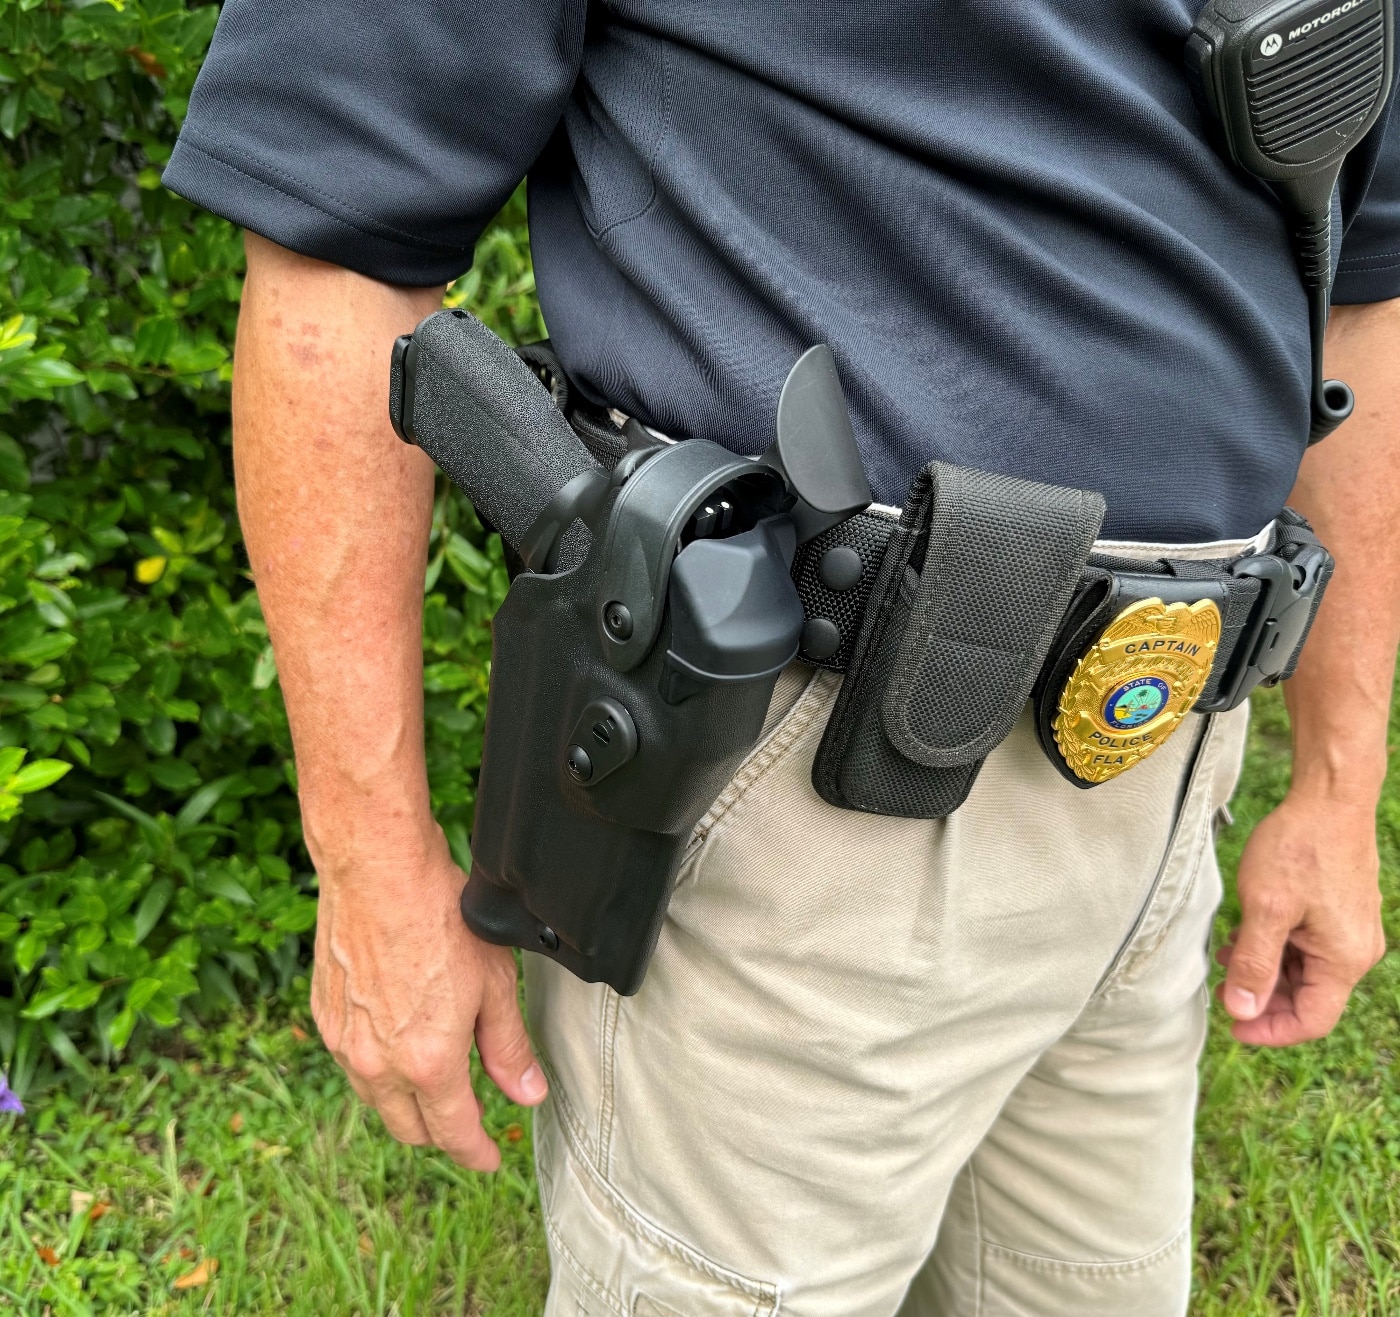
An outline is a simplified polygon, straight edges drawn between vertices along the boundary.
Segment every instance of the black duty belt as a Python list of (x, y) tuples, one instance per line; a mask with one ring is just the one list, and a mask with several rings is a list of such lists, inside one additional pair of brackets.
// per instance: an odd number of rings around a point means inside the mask
[[(1225, 559), (1131, 559), (1090, 551), (1029, 686), (1038, 738), (1047, 756), (1066, 779), (1085, 789), (1110, 779), (1145, 758), (1173, 732), (1187, 712), (1212, 713), (1235, 709), (1259, 685), (1273, 685), (1292, 674), (1332, 570), (1333, 560), (1301, 516), (1287, 507), (1274, 524), (1268, 549)], [(793, 571), (806, 614), (802, 659), (816, 666), (844, 673), (856, 662), (864, 635), (867, 655), (875, 625), (867, 620), (883, 564), (904, 519), (869, 510), (799, 548)], [(906, 773), (899, 761), (920, 750), (909, 739), (866, 737), (859, 768), (850, 769), (838, 743), (852, 716), (834, 714), (815, 777), (819, 791), (836, 804), (902, 814), (925, 793), (923, 814), (941, 816), (963, 800), (980, 766), (976, 744), (921, 755), (923, 767), (945, 770), (936, 784), (928, 774)], [(974, 729), (988, 722), (993, 703), (1001, 717), (1018, 716), (1026, 695), (1018, 686), (976, 708), (976, 676), (938, 702), (937, 719)], [(964, 637), (971, 672), (995, 660), (997, 646), (980, 637)], [(898, 721), (886, 684), (882, 695), (850, 694), (874, 704), (885, 732)], [(919, 583), (908, 568), (901, 586), (905, 600), (917, 596)], [(966, 719), (949, 707), (955, 700), (967, 703)]]
[[(1221, 560), (1122, 558), (1092, 550), (1105, 507), (1098, 495), (933, 462), (915, 481), (902, 513), (861, 512), (799, 547), (792, 569), (806, 618), (799, 657), (811, 665), (846, 674), (814, 764), (813, 783), (825, 799), (844, 808), (907, 817), (944, 817), (963, 803), (989, 751), (1008, 735), (1030, 699), (1040, 745), (1062, 776), (1083, 789), (1112, 779), (1159, 748), (1188, 714), (1233, 710), (1256, 688), (1291, 676), (1334, 564), (1302, 516), (1285, 508), (1272, 528), (1268, 548)], [(632, 420), (620, 430), (605, 416), (574, 407), (570, 419), (586, 444), (605, 464), (653, 439)]]

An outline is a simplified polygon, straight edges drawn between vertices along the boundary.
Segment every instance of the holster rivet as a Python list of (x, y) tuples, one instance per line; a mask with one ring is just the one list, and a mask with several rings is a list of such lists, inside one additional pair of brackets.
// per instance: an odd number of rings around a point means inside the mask
[(604, 625), (610, 636), (618, 641), (626, 641), (633, 633), (633, 621), (629, 609), (620, 602), (612, 601), (604, 606)]
[(538, 939), (542, 946), (549, 951), (554, 951), (558, 949), (559, 944), (559, 940), (558, 936), (552, 928), (544, 927), (539, 932)]
[(588, 781), (593, 775), (593, 766), (590, 757), (582, 747), (577, 745), (569, 745), (566, 755), (566, 765), (572, 777), (579, 781), (584, 782)]
[(860, 581), (863, 569), (860, 555), (850, 546), (838, 545), (828, 550), (821, 558), (818, 570), (821, 583), (834, 592), (841, 593), (855, 587)]
[(807, 657), (816, 661), (823, 661), (833, 656), (841, 646), (841, 634), (835, 623), (828, 618), (809, 618), (803, 628), (801, 639), (801, 651)]

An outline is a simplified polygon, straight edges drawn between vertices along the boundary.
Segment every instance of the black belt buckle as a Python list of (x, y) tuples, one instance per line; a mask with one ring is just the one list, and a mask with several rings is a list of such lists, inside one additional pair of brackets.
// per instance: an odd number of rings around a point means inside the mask
[(1275, 554), (1254, 555), (1239, 560), (1230, 566), (1233, 577), (1254, 577), (1261, 581), (1261, 593), (1243, 635), (1235, 648), (1234, 659), (1213, 700), (1197, 703), (1196, 712), (1225, 712), (1243, 703), (1257, 686), (1277, 684), (1307, 631), (1317, 596), (1325, 583), (1331, 562), (1330, 554), (1318, 543), (1303, 546), (1293, 559), (1287, 560)]

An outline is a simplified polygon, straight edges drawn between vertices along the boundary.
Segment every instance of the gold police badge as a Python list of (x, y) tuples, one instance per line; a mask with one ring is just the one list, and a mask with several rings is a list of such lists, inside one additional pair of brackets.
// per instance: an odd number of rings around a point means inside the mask
[(1061, 692), (1053, 732), (1062, 757), (1075, 775), (1090, 784), (1107, 781), (1143, 760), (1166, 741), (1198, 699), (1210, 673), (1221, 632), (1221, 616), (1215, 601), (1166, 604), (1152, 597), (1123, 609), (1079, 660)]

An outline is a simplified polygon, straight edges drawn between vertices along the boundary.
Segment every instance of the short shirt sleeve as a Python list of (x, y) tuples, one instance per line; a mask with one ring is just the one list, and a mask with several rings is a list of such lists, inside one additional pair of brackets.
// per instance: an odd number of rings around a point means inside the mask
[(1348, 159), (1341, 183), (1345, 233), (1331, 299), (1339, 304), (1376, 302), (1400, 297), (1400, 105), (1400, 77), (1397, 77), (1386, 112)]
[(475, 240), (551, 138), (573, 87), (582, 53), (585, 0), (226, 0), (211, 47), (191, 96), (189, 112), (163, 180), (173, 191), (288, 248), (394, 283), (425, 286), (449, 281), (470, 267)]

